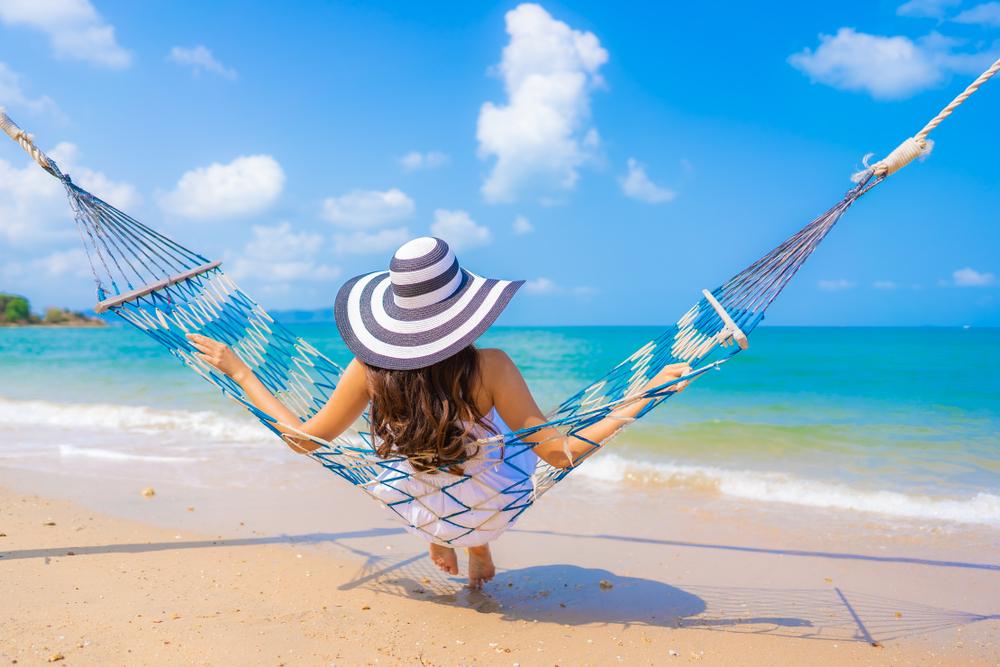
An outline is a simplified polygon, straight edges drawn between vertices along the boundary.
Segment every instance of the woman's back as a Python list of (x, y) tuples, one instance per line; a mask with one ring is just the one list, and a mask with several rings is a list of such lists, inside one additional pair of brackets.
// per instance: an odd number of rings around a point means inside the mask
[(470, 440), (467, 450), (467, 458), (458, 466), (461, 470), (419, 470), (405, 457), (390, 458), (380, 464), (385, 470), (365, 486), (364, 489), (406, 520), (410, 530), (435, 541), (457, 546), (473, 546), (485, 544), (497, 538), (533, 500), (534, 485), (532, 476), (539, 459), (529, 447), (508, 448), (501, 434), (510, 432), (496, 410), (490, 409), (486, 415), (490, 429), (474, 423), (469, 433), (480, 441)]

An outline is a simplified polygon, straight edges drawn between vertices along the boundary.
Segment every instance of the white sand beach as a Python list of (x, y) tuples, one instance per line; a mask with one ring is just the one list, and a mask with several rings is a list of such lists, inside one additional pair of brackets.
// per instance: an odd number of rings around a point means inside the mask
[(465, 589), (461, 579), (443, 575), (430, 563), (419, 540), (401, 530), (385, 510), (317, 468), (293, 488), (217, 490), (166, 484), (144, 497), (145, 480), (116, 478), (98, 480), (4, 469), (0, 475), (2, 595), (0, 653), (9, 664), (42, 664), (54, 659), (67, 664), (605, 665), (686, 663), (760, 665), (787, 664), (997, 664), (1000, 586), (997, 531), (960, 528), (911, 529), (866, 518), (860, 523), (818, 510), (762, 508), (680, 490), (626, 493), (611, 501), (572, 479), (541, 502), (494, 547), (500, 573), (481, 593)]

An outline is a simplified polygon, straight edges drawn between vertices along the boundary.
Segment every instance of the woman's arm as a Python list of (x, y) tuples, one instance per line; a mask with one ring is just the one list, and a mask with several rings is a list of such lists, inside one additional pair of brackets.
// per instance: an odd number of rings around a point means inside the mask
[[(483, 350), (487, 359), (484, 370), (484, 381), (502, 420), (513, 430), (536, 427), (546, 422), (518, 368), (506, 354), (499, 350)], [(605, 418), (578, 431), (576, 435), (563, 435), (557, 428), (549, 427), (540, 429), (531, 436), (531, 440), (540, 443), (533, 448), (537, 455), (553, 466), (562, 468), (572, 466), (575, 461), (593, 450), (592, 442), (602, 443), (616, 433), (628, 419), (635, 417), (653, 398), (648, 398), (628, 403), (608, 414)], [(666, 367), (644, 387), (653, 388), (689, 373), (691, 369), (687, 364), (675, 364)], [(674, 391), (682, 391), (688, 383), (684, 382), (669, 388)]]
[(207, 363), (231, 378), (241, 386), (252, 404), (277, 420), (276, 426), (285, 436), (286, 442), (297, 451), (311, 451), (320, 447), (316, 443), (297, 434), (286, 426), (292, 427), (303, 433), (325, 440), (332, 440), (345, 431), (362, 414), (369, 400), (365, 370), (361, 362), (354, 360), (347, 366), (334, 391), (323, 408), (307, 421), (303, 422), (273, 395), (244, 362), (226, 344), (198, 334), (190, 334), (186, 337), (199, 352), (198, 356)]

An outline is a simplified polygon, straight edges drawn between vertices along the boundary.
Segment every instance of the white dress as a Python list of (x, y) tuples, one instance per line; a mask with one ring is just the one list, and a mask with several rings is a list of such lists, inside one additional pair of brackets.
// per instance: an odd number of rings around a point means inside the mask
[[(386, 469), (362, 487), (404, 520), (408, 530), (429, 541), (455, 547), (465, 547), (482, 545), (498, 538), (534, 500), (533, 474), (539, 457), (528, 447), (518, 447), (516, 453), (505, 447), (502, 438), (494, 436), (494, 442), (478, 442), (478, 452), (462, 463), (463, 476), (440, 471), (432, 473), (416, 471), (407, 460), (387, 460), (378, 464)], [(494, 409), (486, 417), (501, 434), (509, 431)], [(477, 437), (487, 438), (495, 435), (480, 428)]]

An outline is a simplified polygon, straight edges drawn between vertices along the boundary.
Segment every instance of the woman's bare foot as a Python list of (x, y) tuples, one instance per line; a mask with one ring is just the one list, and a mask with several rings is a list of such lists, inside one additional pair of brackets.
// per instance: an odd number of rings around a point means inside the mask
[(488, 544), (480, 546), (468, 548), (469, 564), (469, 579), (468, 586), (472, 589), (478, 589), (482, 588), (483, 584), (491, 580), (496, 574), (495, 566), (493, 562), (489, 545)]
[(429, 547), (429, 554), (431, 559), (443, 572), (454, 575), (459, 574), (456, 551), (452, 548), (443, 546), (432, 542)]

